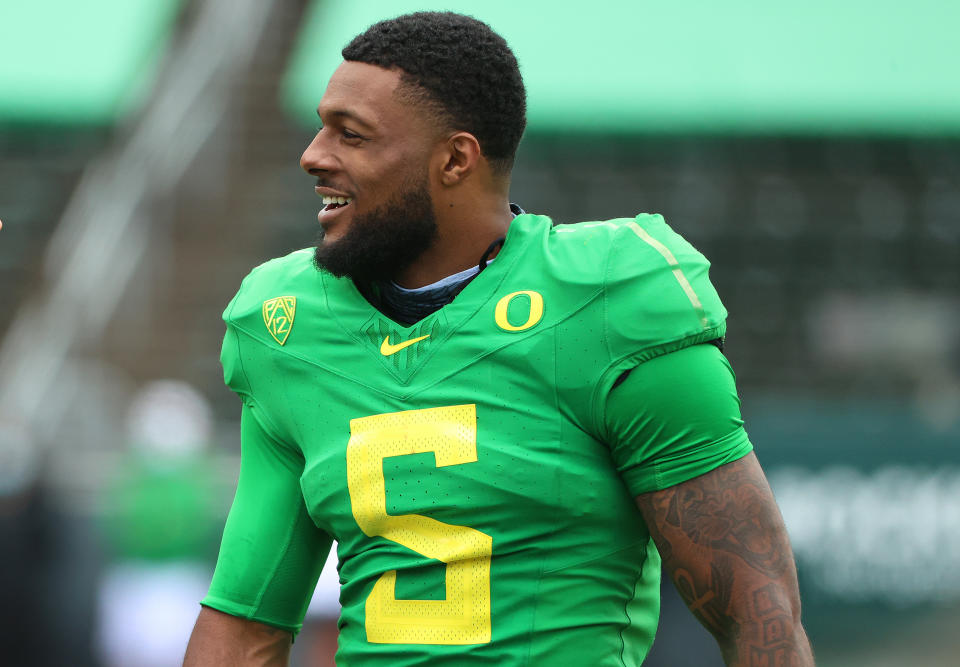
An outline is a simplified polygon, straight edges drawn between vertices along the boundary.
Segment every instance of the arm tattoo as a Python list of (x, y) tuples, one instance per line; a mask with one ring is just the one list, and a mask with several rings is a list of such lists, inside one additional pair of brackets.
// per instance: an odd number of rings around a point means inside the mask
[(812, 665), (812, 657), (799, 620), (799, 600), (794, 562), (785, 529), (771, 491), (753, 453), (742, 459), (722, 466), (709, 473), (670, 488), (637, 496), (637, 501), (668, 572), (681, 596), (701, 623), (717, 637), (726, 660), (730, 665), (773, 666)]
[(755, 476), (735, 463), (657, 494), (654, 502), (658, 513), (662, 513), (668, 528), (680, 529), (694, 544), (737, 556), (755, 569), (775, 578), (783, 575), (792, 559), (777, 535), (771, 534), (769, 508), (764, 505), (768, 499), (772, 500), (766, 480)]

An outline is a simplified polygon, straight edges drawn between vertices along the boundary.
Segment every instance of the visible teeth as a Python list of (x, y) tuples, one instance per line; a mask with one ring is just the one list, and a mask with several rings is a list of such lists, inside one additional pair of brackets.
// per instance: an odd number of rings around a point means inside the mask
[(336, 204), (343, 205), (347, 204), (352, 202), (352, 197), (346, 197), (332, 196), (322, 195), (322, 201), (324, 205)]

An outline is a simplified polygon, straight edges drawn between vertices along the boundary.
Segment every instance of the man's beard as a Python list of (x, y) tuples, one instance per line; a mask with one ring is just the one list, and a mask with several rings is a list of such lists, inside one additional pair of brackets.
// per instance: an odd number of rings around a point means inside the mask
[(401, 192), (381, 206), (366, 214), (355, 216), (344, 236), (338, 242), (324, 243), (324, 232), (321, 228), (315, 251), (314, 262), (318, 269), (327, 271), (337, 277), (349, 277), (358, 282), (386, 281), (394, 279), (415, 261), (432, 243), (437, 235), (436, 218), (431, 197), (424, 179), (417, 183), (409, 183)]

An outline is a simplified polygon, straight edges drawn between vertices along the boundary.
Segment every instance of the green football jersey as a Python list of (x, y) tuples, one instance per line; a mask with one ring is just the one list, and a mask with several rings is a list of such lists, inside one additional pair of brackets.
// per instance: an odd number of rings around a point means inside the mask
[(633, 497), (704, 473), (750, 451), (728, 376), (734, 409), (719, 433), (662, 439), (663, 424), (640, 417), (644, 404), (672, 406), (662, 395), (628, 395), (616, 411), (608, 399), (627, 389), (614, 385), (624, 371), (724, 336), (726, 313), (708, 279), (708, 262), (657, 216), (556, 226), (547, 217), (524, 214), (513, 220), (500, 255), (449, 304), (410, 327), (399, 325), (373, 308), (350, 281), (315, 270), (311, 248), (265, 264), (251, 272), (225, 313), (227, 328), (222, 357), (226, 381), (243, 399), (241, 477), (206, 605), (297, 632), (331, 538), (337, 539), (342, 608), (339, 665), (637, 665), (652, 644), (659, 608), (660, 561)]

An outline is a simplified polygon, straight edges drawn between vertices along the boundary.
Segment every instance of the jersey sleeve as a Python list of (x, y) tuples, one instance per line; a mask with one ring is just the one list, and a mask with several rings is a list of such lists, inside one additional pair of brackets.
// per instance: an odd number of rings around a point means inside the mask
[[(241, 417), (241, 463), (235, 498), (226, 522), (217, 564), (209, 591), (201, 604), (232, 615), (265, 623), (297, 634), (302, 625), (304, 615), (332, 541), (328, 535), (314, 524), (306, 509), (300, 482), (304, 467), (304, 456), (281, 425), (285, 422), (258, 401), (257, 387), (268, 382), (269, 364), (257, 356), (258, 345), (239, 329), (236, 312), (249, 278), (223, 314), (227, 327), (221, 355), (225, 382), (243, 401)], [(252, 382), (249, 371), (255, 376)]]
[(743, 425), (733, 371), (723, 354), (715, 346), (701, 344), (658, 356), (634, 368), (623, 382), (610, 391), (604, 405), (604, 427), (615, 465), (633, 496), (672, 486), (706, 473), (724, 464), (741, 458), (753, 449)]
[(232, 615), (257, 621), (295, 633), (300, 630), (307, 607), (331, 544), (331, 538), (313, 523), (306, 510), (299, 482), (304, 463), (300, 454), (271, 435), (261, 421), (259, 410), (253, 399), (246, 397), (241, 418), (241, 466), (235, 498), (226, 523), (219, 556), (210, 589), (201, 604)]

